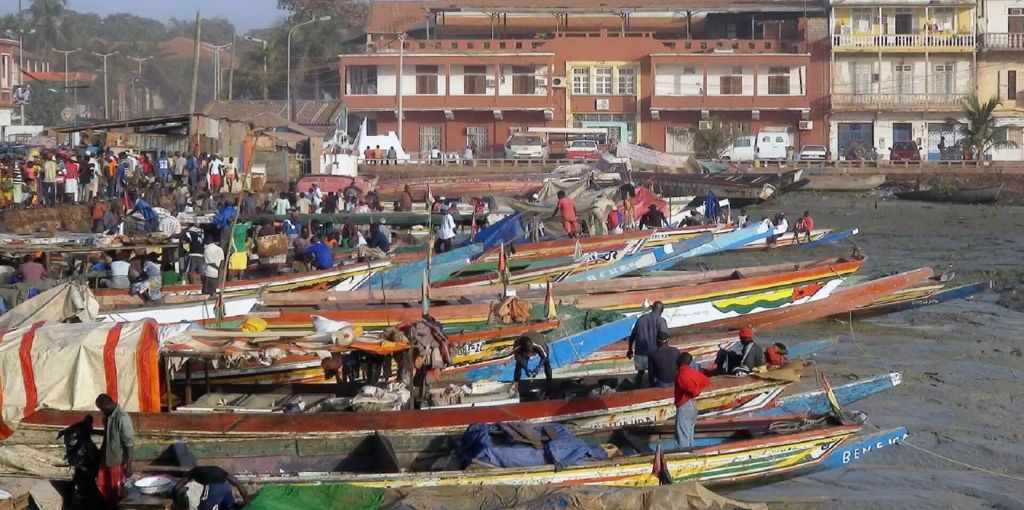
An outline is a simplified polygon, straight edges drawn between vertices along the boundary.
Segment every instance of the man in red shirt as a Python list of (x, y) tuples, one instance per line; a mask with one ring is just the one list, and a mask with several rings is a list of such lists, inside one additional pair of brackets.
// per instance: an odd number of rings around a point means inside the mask
[(552, 215), (553, 219), (556, 215), (560, 215), (563, 227), (569, 237), (575, 237), (578, 229), (578, 224), (574, 199), (568, 197), (564, 191), (558, 191), (557, 195), (558, 199), (555, 211)]
[(696, 406), (696, 399), (708, 385), (710, 381), (702, 372), (689, 366), (693, 360), (692, 355), (687, 352), (682, 352), (677, 359), (678, 370), (675, 381), (674, 394), (675, 405), (677, 409), (675, 438), (679, 449), (691, 447), (694, 437), (694, 431), (698, 413)]

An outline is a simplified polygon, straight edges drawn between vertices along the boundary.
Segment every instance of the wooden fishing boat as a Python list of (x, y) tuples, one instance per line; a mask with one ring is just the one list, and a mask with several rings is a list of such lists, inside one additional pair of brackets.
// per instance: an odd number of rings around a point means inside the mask
[[(701, 236), (708, 233), (717, 234), (727, 233), (735, 230), (735, 225), (728, 224), (653, 230), (635, 230), (622, 233), (586, 237), (577, 239), (561, 239), (515, 244), (510, 247), (511, 253), (510, 260), (572, 256), (577, 253), (596, 252), (604, 252), (623, 249), (635, 242), (637, 249), (647, 249)], [(500, 251), (496, 248), (487, 251), (475, 261), (497, 263)]]
[[(167, 304), (152, 304), (137, 306), (124, 306), (105, 309), (101, 308), (96, 318), (100, 321), (109, 322), (130, 322), (151, 319), (163, 324), (209, 320), (217, 316), (217, 300), (204, 295), (199, 295)], [(238, 294), (224, 297), (222, 301), (224, 314), (232, 316), (240, 316), (250, 313), (259, 302), (259, 297), (254, 293)]]
[(894, 195), (903, 200), (913, 200), (933, 202), (942, 202), (960, 204), (988, 204), (997, 202), (1003, 189), (1003, 185), (990, 187), (954, 189), (955, 190), (936, 189), (898, 192)]
[[(351, 438), (357, 441), (346, 446), (346, 451), (351, 451), (360, 441), (379, 433), (391, 433), (410, 438), (418, 437), (430, 440), (439, 435), (460, 434), (469, 424), (514, 421), (537, 423), (563, 423), (575, 431), (611, 430), (625, 426), (662, 423), (674, 416), (672, 388), (651, 388), (578, 399), (534, 401), (504, 405), (461, 408), (456, 413), (449, 409), (349, 412), (316, 412), (318, 402), (311, 402), (303, 414), (283, 414), (279, 412), (248, 413), (179, 411), (132, 415), (137, 442), (210, 439), (308, 439), (321, 442), (324, 438)], [(739, 414), (768, 407), (792, 380), (777, 380), (769, 373), (758, 376), (714, 378), (698, 402), (698, 410), (707, 415)], [(57, 431), (81, 420), (87, 412), (41, 409), (22, 419), (10, 443), (52, 444)], [(269, 402), (277, 403), (274, 395), (264, 395)], [(318, 398), (331, 398), (329, 394)]]
[(769, 200), (783, 192), (798, 188), (807, 182), (801, 178), (802, 169), (778, 174), (764, 173), (727, 173), (714, 175), (670, 173), (633, 172), (634, 181), (642, 183), (664, 194), (675, 195), (693, 195), (704, 198), (711, 191), (720, 199), (729, 199), (733, 207), (743, 207)]
[[(860, 269), (864, 260), (842, 260), (834, 263), (807, 266), (794, 271), (764, 276), (661, 289), (589, 295), (559, 296), (560, 303), (587, 309), (611, 311), (631, 315), (643, 314), (653, 301), (662, 301), (666, 308), (663, 315), (671, 328), (740, 316), (758, 311), (781, 308), (822, 299), (829, 295), (842, 283), (843, 279)], [(334, 309), (329, 302), (323, 308), (333, 308), (315, 313), (333, 320), (342, 320), (359, 324), (365, 328), (378, 329), (418, 318), (421, 312), (413, 308), (390, 306), (371, 308)], [(448, 328), (482, 327), (489, 315), (488, 305), (468, 304), (464, 305), (444, 305), (431, 308), (431, 313)], [(311, 312), (282, 311), (257, 313), (275, 327), (311, 328)]]
[(873, 450), (897, 444), (906, 438), (908, 432), (903, 428), (859, 436), (860, 426), (846, 425), (790, 434), (774, 435), (681, 452), (666, 453), (660, 461), (661, 472), (651, 471), (657, 461), (652, 454), (614, 454), (609, 460), (557, 467), (550, 465), (520, 468), (483, 468), (470, 470), (368, 474), (329, 472), (324, 473), (271, 471), (266, 473), (238, 475), (245, 482), (260, 485), (275, 483), (319, 483), (342, 482), (360, 486), (387, 488), (449, 486), (477, 487), (483, 485), (556, 485), (655, 486), (661, 483), (660, 473), (668, 474), (673, 480), (697, 481), (708, 486), (717, 486), (752, 482), (843, 466)]
[[(615, 293), (630, 290), (651, 290), (713, 282), (734, 280), (739, 277), (757, 277), (799, 270), (810, 266), (836, 264), (842, 259), (831, 258), (812, 261), (741, 267), (719, 270), (662, 272), (641, 277), (618, 277), (613, 280), (574, 281), (551, 282), (552, 292), (560, 299), (573, 295)], [(271, 308), (293, 307), (311, 307), (321, 305), (324, 309), (331, 306), (342, 308), (366, 305), (419, 303), (422, 298), (422, 289), (397, 289), (385, 290), (367, 287), (347, 292), (314, 291), (310, 290), (299, 293), (278, 293), (263, 296), (262, 304)], [(491, 300), (504, 293), (504, 287), (500, 285), (454, 288), (435, 288), (430, 290), (430, 300), (435, 303), (471, 300), (469, 301)], [(511, 285), (519, 297), (530, 299), (543, 299), (546, 294), (546, 285)]]
[[(302, 273), (286, 274), (263, 278), (232, 280), (226, 281), (222, 293), (226, 295), (261, 292), (276, 293), (307, 289), (320, 289), (329, 288), (336, 291), (348, 291), (357, 288), (372, 275), (390, 267), (390, 262), (385, 260), (340, 266), (325, 270), (319, 270)], [(111, 308), (145, 304), (136, 296), (131, 296), (128, 289), (95, 289), (94, 293), (103, 308)], [(202, 285), (183, 284), (162, 286), (161, 290), (164, 304), (180, 304), (202, 295)]]
[(869, 317), (913, 309), (970, 297), (991, 288), (991, 281), (983, 281), (951, 287), (942, 284), (926, 285), (908, 288), (885, 296), (867, 305), (855, 309), (849, 312), (832, 316), (839, 319)]
[(731, 318), (692, 325), (687, 328), (688, 332), (728, 329), (738, 329), (747, 325), (758, 327), (781, 327), (806, 322), (844, 313), (869, 304), (887, 295), (924, 282), (933, 275), (932, 269), (927, 267), (874, 280), (838, 290), (827, 298), (781, 309), (767, 310)]
[(842, 282), (844, 278), (859, 270), (864, 260), (844, 260), (834, 264), (807, 267), (800, 270), (762, 277), (740, 278), (730, 282), (716, 282), (692, 286), (646, 291), (621, 292), (616, 294), (584, 295), (564, 300), (573, 305), (581, 308), (605, 310), (628, 314), (644, 314), (652, 302), (661, 301), (666, 306), (663, 315), (670, 328), (674, 328), (737, 318), (770, 310), (780, 310), (795, 305), (813, 302), (827, 298)]

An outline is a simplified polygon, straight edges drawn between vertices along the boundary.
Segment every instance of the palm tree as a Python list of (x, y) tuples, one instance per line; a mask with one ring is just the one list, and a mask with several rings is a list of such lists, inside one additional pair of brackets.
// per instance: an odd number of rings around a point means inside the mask
[[(1018, 144), (1007, 139), (1007, 131), (1006, 127), (997, 126), (993, 115), (1000, 102), (997, 97), (993, 97), (983, 102), (974, 94), (964, 100), (962, 115), (968, 122), (959, 124), (959, 129), (962, 139), (962, 143), (967, 150), (964, 159), (982, 158), (995, 149), (1014, 148)], [(956, 123), (955, 119), (950, 121), (952, 123)]]
[(32, 25), (37, 31), (37, 40), (41, 41), (43, 47), (62, 47), (65, 39), (62, 28), (64, 12), (68, 0), (33, 0), (30, 10), (32, 18)]

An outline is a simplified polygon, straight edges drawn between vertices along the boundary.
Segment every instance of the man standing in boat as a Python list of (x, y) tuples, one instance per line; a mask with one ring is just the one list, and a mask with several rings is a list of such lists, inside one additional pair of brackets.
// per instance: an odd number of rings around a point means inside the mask
[[(534, 377), (542, 366), (545, 374), (545, 383), (546, 391), (550, 392), (552, 381), (552, 370), (548, 350), (541, 342), (541, 338), (537, 333), (531, 332), (518, 338), (515, 342), (513, 354), (515, 362), (514, 377), (514, 382), (517, 386), (521, 398), (525, 393), (521, 383), (522, 374), (525, 373), (528, 378)], [(532, 372), (529, 368), (529, 360), (535, 355), (540, 358), (540, 366)]]
[(690, 366), (693, 360), (692, 355), (687, 352), (682, 352), (677, 359), (678, 372), (675, 379), (674, 392), (674, 401), (677, 409), (675, 437), (679, 449), (692, 446), (696, 421), (698, 417), (698, 411), (696, 407), (696, 400), (701, 393), (708, 385), (710, 381), (702, 372)]
[(648, 356), (648, 362), (650, 373), (650, 382), (652, 387), (666, 388), (674, 386), (678, 370), (677, 365), (680, 351), (668, 343), (668, 337), (657, 339), (657, 349)]
[(100, 466), (97, 475), (97, 487), (104, 502), (108, 508), (115, 509), (123, 496), (123, 484), (131, 475), (131, 466), (132, 452), (134, 445), (134, 429), (130, 418), (117, 404), (110, 396), (104, 393), (97, 397), (95, 403), (104, 416), (104, 436), (101, 448)]
[(661, 301), (655, 301), (651, 307), (651, 311), (639, 318), (634, 325), (628, 341), (627, 358), (633, 359), (634, 365), (637, 371), (635, 385), (639, 387), (643, 384), (643, 378), (649, 367), (648, 358), (657, 348), (657, 340), (669, 338), (667, 322), (662, 316), (664, 306)]
[(575, 206), (575, 201), (566, 195), (565, 191), (560, 190), (557, 194), (558, 200), (555, 210), (551, 217), (560, 216), (563, 228), (570, 238), (575, 238), (578, 231), (578, 221)]

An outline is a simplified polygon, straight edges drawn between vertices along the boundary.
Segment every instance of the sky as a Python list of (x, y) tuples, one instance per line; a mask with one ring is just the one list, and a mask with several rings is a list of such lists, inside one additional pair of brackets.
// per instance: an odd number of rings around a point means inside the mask
[[(284, 12), (277, 9), (277, 0), (68, 0), (68, 7), (76, 11), (94, 13), (101, 15), (124, 12), (165, 21), (171, 18), (193, 19), (198, 8), (204, 18), (219, 17), (228, 18), (241, 32), (268, 26), (279, 17), (284, 16)], [(0, 13), (9, 13), (17, 11), (19, 0), (0, 0)], [(22, 0), (23, 7), (27, 7), (32, 0)]]

